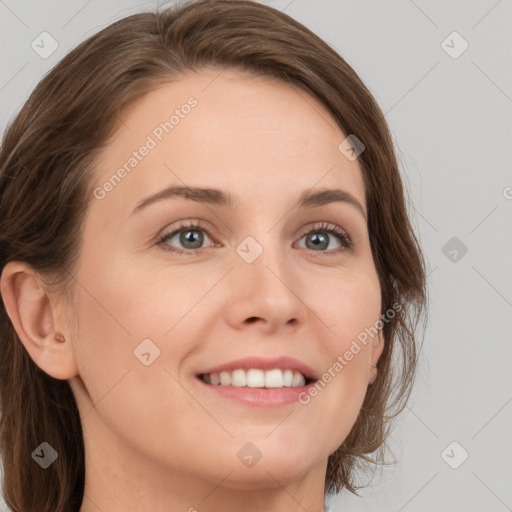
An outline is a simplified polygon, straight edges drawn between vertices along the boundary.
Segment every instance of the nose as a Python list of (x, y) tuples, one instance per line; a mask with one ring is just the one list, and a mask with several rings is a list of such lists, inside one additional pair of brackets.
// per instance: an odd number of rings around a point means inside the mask
[(265, 334), (271, 334), (282, 329), (287, 329), (291, 332), (297, 330), (305, 322), (307, 311), (303, 296), (304, 292), (303, 285), (297, 270), (286, 259), (281, 246), (274, 248), (265, 248), (262, 254), (254, 261), (250, 263), (237, 256), (235, 267), (228, 278), (230, 282), (230, 297), (225, 311), (227, 320), (231, 327), (237, 330), (250, 329), (256, 329)]

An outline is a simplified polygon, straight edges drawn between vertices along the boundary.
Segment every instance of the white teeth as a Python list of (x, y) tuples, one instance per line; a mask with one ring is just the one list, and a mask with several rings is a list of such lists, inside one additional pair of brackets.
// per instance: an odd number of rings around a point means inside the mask
[(265, 372), (265, 387), (270, 388), (278, 388), (283, 387), (283, 373), (280, 369), (276, 369)]
[(236, 387), (242, 387), (247, 385), (247, 381), (245, 371), (240, 369), (238, 370), (234, 370), (232, 373), (232, 380), (231, 384)]
[(222, 371), (220, 374), (220, 384), (224, 386), (228, 386), (231, 385), (231, 373), (226, 371)]
[(207, 383), (214, 385), (241, 387), (264, 388), (299, 387), (305, 385), (306, 381), (305, 377), (299, 372), (288, 369), (284, 370), (278, 369), (274, 369), (266, 371), (259, 369), (236, 369), (232, 371), (223, 371), (219, 373), (214, 373), (203, 376), (202, 380)]
[(283, 375), (283, 385), (287, 387), (291, 387), (293, 380), (293, 371), (289, 369), (286, 369)]
[(305, 379), (302, 374), (294, 372), (293, 377), (292, 383), (292, 387), (294, 387), (303, 386), (305, 383)]
[(264, 371), (257, 369), (249, 369), (247, 372), (247, 386), (255, 388), (256, 387), (264, 387), (265, 383)]

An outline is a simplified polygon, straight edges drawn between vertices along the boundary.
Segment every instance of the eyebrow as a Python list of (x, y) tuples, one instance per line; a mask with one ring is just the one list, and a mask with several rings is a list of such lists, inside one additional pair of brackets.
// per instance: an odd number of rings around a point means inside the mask
[[(235, 208), (239, 203), (230, 194), (218, 189), (183, 186), (170, 186), (158, 192), (139, 201), (131, 213), (134, 214), (153, 203), (178, 197), (184, 198), (192, 201), (231, 208)], [(346, 191), (341, 189), (322, 189), (314, 191), (310, 189), (303, 192), (296, 203), (294, 207), (308, 208), (317, 207), (336, 202), (344, 202), (354, 207), (363, 215), (366, 221), (367, 216), (362, 205), (353, 195)]]

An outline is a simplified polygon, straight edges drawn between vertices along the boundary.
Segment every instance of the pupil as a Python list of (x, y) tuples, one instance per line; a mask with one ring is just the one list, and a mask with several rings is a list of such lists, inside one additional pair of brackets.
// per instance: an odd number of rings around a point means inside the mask
[(192, 247), (188, 247), (191, 248), (200, 248), (202, 244), (202, 234), (198, 231), (194, 231), (190, 230), (181, 234), (181, 243), (185, 245), (186, 247), (186, 244), (192, 244)]
[(323, 246), (320, 248), (325, 248), (328, 244), (327, 236), (324, 234), (319, 235), (314, 233), (311, 237), (311, 241), (312, 241), (314, 245), (313, 246), (314, 248), (318, 248), (319, 246)]

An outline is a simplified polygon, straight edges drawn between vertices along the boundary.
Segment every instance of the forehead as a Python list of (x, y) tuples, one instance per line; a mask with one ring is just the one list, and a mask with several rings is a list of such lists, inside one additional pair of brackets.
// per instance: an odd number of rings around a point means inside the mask
[(121, 207), (124, 200), (134, 204), (141, 196), (156, 192), (164, 183), (230, 189), (236, 188), (240, 195), (263, 196), (315, 187), (338, 187), (349, 189), (365, 207), (364, 186), (358, 161), (349, 161), (337, 147), (346, 137), (328, 110), (312, 95), (290, 84), (233, 70), (213, 70), (185, 75), (172, 82), (166, 83), (140, 98), (121, 115), (121, 123), (97, 161), (95, 183), (100, 186), (123, 167), (121, 187), (116, 183), (104, 204)]

